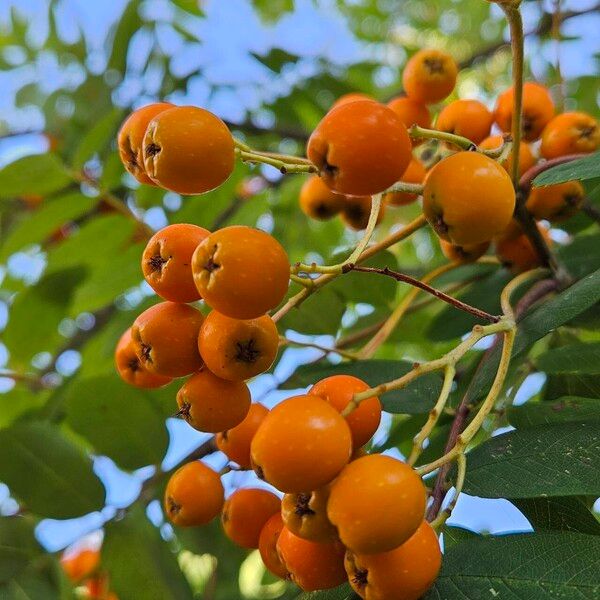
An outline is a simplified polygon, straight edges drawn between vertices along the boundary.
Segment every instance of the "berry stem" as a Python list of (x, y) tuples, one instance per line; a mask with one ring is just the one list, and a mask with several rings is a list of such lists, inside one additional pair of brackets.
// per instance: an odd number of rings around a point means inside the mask
[(393, 193), (400, 192), (418, 195), (421, 196), (423, 192), (424, 186), (423, 184), (406, 183), (406, 182), (399, 181), (390, 187), (391, 188), (386, 189), (384, 193)]
[[(356, 262), (361, 263), (382, 251), (407, 238), (416, 231), (424, 227), (427, 223), (425, 217), (421, 214), (409, 224), (388, 236), (379, 242), (365, 249), (364, 251)], [(313, 280), (314, 285), (309, 288), (305, 288), (289, 299), (273, 316), (273, 320), (277, 322), (293, 309), (301, 305), (311, 294), (336, 278), (340, 274), (334, 273), (332, 274), (324, 274)]]
[(434, 530), (438, 531), (445, 523), (452, 513), (456, 505), (463, 488), (466, 476), (467, 461), (465, 453), (460, 453), (457, 457), (457, 476), (455, 484), (455, 492), (449, 504), (430, 524)]
[[(383, 324), (373, 337), (363, 348), (360, 353), (362, 359), (366, 359), (372, 357), (380, 346), (386, 341), (396, 328), (421, 290), (415, 286), (402, 300)], [(428, 283), (439, 276), (459, 266), (459, 263), (447, 263), (433, 270), (420, 279), (422, 283)]]
[(349, 257), (341, 263), (334, 265), (327, 265), (321, 266), (314, 263), (310, 264), (298, 263), (292, 267), (292, 274), (297, 274), (301, 272), (306, 273), (341, 274), (345, 272), (344, 269), (358, 260), (366, 248), (371, 239), (380, 213), (382, 202), (382, 194), (375, 194), (372, 199), (372, 204), (368, 223), (363, 236)]
[(407, 283), (426, 292), (447, 303), (476, 317), (496, 324), (501, 318), (490, 314), (482, 310), (467, 304), (433, 287), (426, 283), (411, 276), (392, 270), (387, 267), (383, 268), (367, 267), (361, 267), (354, 264), (346, 264), (343, 269), (343, 273), (354, 271), (368, 273), (373, 273), (388, 276), (399, 282)]
[(444, 369), (449, 365), (454, 365), (479, 341), (485, 337), (500, 332), (504, 332), (514, 328), (514, 323), (508, 319), (503, 318), (497, 322), (486, 326), (478, 325), (474, 326), (470, 335), (456, 347), (440, 358), (416, 365), (411, 371), (399, 378), (379, 385), (354, 395), (352, 401), (347, 405), (342, 414), (346, 416), (358, 407), (362, 401), (373, 396), (378, 396), (390, 391), (402, 389), (419, 377), (428, 373)]
[[(299, 162), (293, 157), (286, 157), (286, 161), (281, 158), (276, 158), (252, 151), (243, 150), (238, 148), (235, 152), (243, 162), (267, 164), (274, 167), (279, 170), (282, 174), (299, 173), (314, 173), (318, 172), (318, 168), (310, 163)], [(293, 158), (295, 162), (289, 162), (287, 158)], [(281, 157), (282, 155), (276, 155)]]

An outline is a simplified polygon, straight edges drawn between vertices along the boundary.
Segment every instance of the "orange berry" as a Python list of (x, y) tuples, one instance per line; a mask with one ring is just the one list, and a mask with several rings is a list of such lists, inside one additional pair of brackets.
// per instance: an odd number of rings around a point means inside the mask
[(358, 101), (367, 101), (376, 102), (376, 99), (369, 95), (361, 93), (351, 92), (353, 93), (348, 93), (341, 96), (333, 103), (329, 110), (333, 110), (333, 109), (346, 104)]
[(423, 211), (427, 219), (438, 235), (443, 239), (457, 245), (467, 245), (478, 244), (490, 240), (505, 229), (512, 217), (515, 205), (515, 193), (510, 177), (498, 163), (485, 155), (475, 152), (458, 152), (442, 160), (430, 170), (426, 179), (423, 197)]
[[(407, 169), (399, 181), (406, 183), (422, 184), (425, 179), (427, 172), (422, 162), (415, 158), (412, 158)], [(385, 194), (384, 198), (387, 203), (393, 206), (403, 206), (411, 203), (418, 199), (418, 195), (405, 192), (392, 192)]]
[(345, 567), (351, 586), (364, 600), (419, 600), (433, 584), (440, 570), (442, 558), (438, 540), (434, 530), (427, 522), (423, 521), (415, 533), (402, 545), (388, 552), (368, 555), (358, 555), (348, 550), (345, 559)]
[[(341, 215), (343, 221), (347, 226), (356, 231), (362, 231), (367, 227), (372, 207), (372, 198), (369, 196), (348, 196), (344, 198), (344, 203)], [(377, 224), (381, 223), (385, 215), (385, 204), (381, 203), (377, 220)]]
[(331, 406), (319, 397), (308, 395), (303, 395), (290, 398), (280, 403), (266, 416), (255, 435), (251, 445), (251, 455), (253, 464), (257, 474), (283, 492), (299, 492), (318, 489), (331, 481), (341, 470), (350, 458), (352, 447), (351, 432), (344, 418)]
[[(522, 118), (522, 135), (524, 140), (531, 142), (539, 138), (544, 128), (553, 117), (555, 112), (554, 104), (548, 89), (542, 85), (532, 82), (526, 82), (523, 87)], [(514, 91), (512, 86), (498, 97), (494, 114), (496, 123), (503, 132), (510, 133), (512, 129)]]
[(285, 526), (295, 535), (307, 540), (324, 543), (338, 540), (337, 531), (328, 519), (326, 509), (329, 496), (329, 485), (315, 491), (289, 494), (285, 494), (282, 501), (281, 512)]
[[(351, 401), (354, 395), (369, 389), (369, 385), (359, 378), (349, 375), (334, 375), (318, 381), (309, 391), (310, 395), (319, 396), (341, 413)], [(382, 408), (378, 397), (374, 396), (363, 401), (346, 419), (352, 435), (354, 449), (361, 447), (369, 441), (379, 426)]]
[(230, 226), (214, 232), (199, 245), (192, 258), (192, 269), (196, 285), (206, 303), (219, 312), (232, 318), (241, 319), (255, 319), (278, 305), (287, 293), (289, 282), (290, 265), (286, 252), (277, 240), (265, 232), (245, 226)]
[(143, 139), (150, 121), (159, 114), (174, 107), (169, 103), (154, 103), (143, 107), (133, 112), (129, 116), (124, 122), (118, 134), (118, 147), (121, 160), (127, 171), (133, 175), (139, 182), (151, 185), (156, 185), (148, 176), (144, 166)]
[(346, 581), (346, 573), (344, 567), (344, 548), (339, 542), (321, 543), (305, 540), (293, 534), (288, 528), (284, 527), (279, 536), (277, 543), (277, 550), (288, 571), (288, 577), (304, 591), (310, 591), (334, 588)]
[(277, 327), (270, 316), (264, 315), (255, 319), (242, 320), (233, 319), (213, 310), (205, 319), (201, 328), (198, 342), (200, 353), (205, 364), (213, 373), (222, 378), (233, 381), (241, 381), (246, 380), (269, 369), (276, 357), (279, 344), (279, 337)]
[[(408, 129), (414, 124), (427, 129), (431, 128), (431, 116), (429, 110), (426, 105), (406, 96), (400, 96), (389, 101), (387, 106), (395, 112), (399, 116), (401, 120)], [(423, 139), (415, 138), (411, 140), (413, 147), (423, 143)]]
[[(522, 175), (536, 164), (536, 160), (530, 147), (526, 142), (520, 142), (519, 161), (519, 174)], [(497, 149), (503, 145), (503, 137), (499, 135), (495, 136), (490, 136), (479, 143), (479, 148), (489, 150)], [(500, 164), (510, 173), (512, 172), (512, 152), (510, 152), (507, 159)]]
[(179, 407), (179, 414), (186, 422), (199, 431), (214, 433), (234, 428), (241, 423), (248, 414), (251, 402), (250, 392), (245, 383), (228, 381), (220, 378), (204, 367), (188, 379), (177, 393), (177, 403)]
[(301, 210), (309, 217), (318, 220), (328, 220), (337, 214), (342, 210), (344, 203), (344, 196), (331, 191), (319, 176), (313, 174), (303, 185), (300, 192), (299, 201)]
[(476, 100), (457, 100), (444, 107), (437, 117), (436, 124), (436, 129), (440, 131), (458, 135), (467, 138), (475, 144), (478, 144), (489, 135), (494, 119), (493, 115), (484, 104)]
[(230, 460), (236, 463), (243, 469), (251, 469), (250, 446), (253, 438), (260, 425), (269, 411), (265, 406), (256, 403), (252, 403), (248, 413), (240, 424), (230, 429), (217, 433), (216, 438), (216, 444), (219, 450), (225, 454)]
[(403, 87), (409, 97), (416, 101), (427, 104), (436, 103), (447, 97), (454, 89), (458, 72), (458, 68), (452, 57), (447, 53), (433, 49), (422, 49), (414, 54), (408, 61), (403, 72)]
[[(530, 270), (537, 267), (542, 266), (542, 261), (536, 249), (527, 236), (523, 233), (515, 235), (515, 228), (509, 227), (507, 232), (496, 240), (496, 254), (498, 258), (503, 265), (514, 273), (518, 273)], [(538, 228), (547, 244), (551, 244), (552, 241), (546, 229), (538, 224)]]
[(454, 262), (463, 263), (467, 263), (474, 262), (486, 253), (490, 245), (489, 241), (484, 242), (479, 244), (460, 246), (455, 245), (440, 238), (440, 244), (442, 252), (447, 259)]
[(136, 387), (149, 389), (161, 387), (171, 382), (171, 378), (148, 371), (143, 365), (137, 355), (135, 346), (131, 334), (131, 328), (128, 328), (120, 338), (115, 350), (115, 365), (118, 373), (122, 380), (127, 383)]
[(411, 157), (411, 143), (406, 128), (396, 113), (387, 107), (376, 102), (358, 101), (340, 106), (327, 114), (316, 127), (309, 139), (307, 149), (307, 157), (318, 167), (322, 179), (330, 189), (340, 193), (359, 196), (370, 195), (382, 192), (400, 179), (407, 167)]
[(100, 551), (89, 549), (84, 549), (74, 553), (66, 553), (61, 557), (60, 562), (63, 570), (71, 582), (77, 583), (93, 574), (98, 568), (100, 564)]
[(572, 181), (543, 187), (533, 187), (527, 200), (526, 206), (530, 213), (538, 220), (544, 219), (553, 222), (558, 222), (566, 220), (577, 212), (580, 208), (584, 200), (585, 194), (585, 190), (579, 181)]
[(151, 307), (138, 316), (134, 322), (131, 331), (132, 338), (134, 342), (136, 353), (144, 367), (150, 372), (171, 377), (181, 377), (197, 371), (201, 367), (202, 363), (197, 344), (198, 334), (204, 317), (197, 309), (185, 304), (169, 302), (162, 302)]
[(144, 165), (147, 175), (156, 183), (162, 187), (181, 194), (201, 194), (216, 188), (229, 178), (234, 168), (234, 144), (233, 139), (226, 125), (215, 115), (201, 108), (191, 106), (175, 107), (160, 113), (149, 123), (143, 140), (144, 158)]
[(191, 264), (192, 255), (200, 242), (210, 234), (209, 230), (190, 224), (172, 224), (160, 230), (151, 237), (143, 253), (141, 262), (143, 275), (147, 282), (157, 294), (166, 300), (177, 302), (192, 302), (197, 300), (201, 297), (195, 285), (192, 273)]
[(260, 534), (267, 521), (275, 514), (280, 513), (281, 501), (275, 494), (266, 490), (254, 488), (255, 489), (238, 489), (226, 500), (222, 514), (222, 522), (225, 533), (235, 544), (244, 548), (258, 548)]
[(165, 511), (170, 521), (176, 525), (183, 527), (197, 526), (207, 524), (221, 512), (224, 502), (224, 490), (219, 474), (200, 461), (193, 461), (182, 466), (170, 478), (165, 491), (164, 504)]
[(277, 542), (284, 527), (284, 525), (280, 512), (271, 516), (264, 526), (260, 533), (258, 549), (265, 567), (273, 574), (282, 579), (286, 579), (288, 575), (287, 569), (283, 563), (277, 551)]
[(388, 551), (398, 547), (413, 535), (423, 520), (426, 503), (426, 492), (420, 477), (409, 465), (391, 457), (377, 454), (373, 454), (358, 459), (348, 464), (332, 484), (327, 510), (329, 520), (337, 527), (340, 538), (346, 547), (359, 554), (371, 554)]
[(558, 115), (549, 122), (543, 131), (540, 152), (544, 158), (550, 159), (571, 154), (583, 154), (595, 152), (600, 146), (600, 128), (596, 119), (588, 114), (580, 112), (571, 112)]

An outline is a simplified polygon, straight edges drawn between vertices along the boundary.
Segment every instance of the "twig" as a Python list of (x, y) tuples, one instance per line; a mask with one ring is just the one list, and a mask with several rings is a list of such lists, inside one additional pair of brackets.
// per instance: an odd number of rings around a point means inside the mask
[(600, 224), (600, 210), (589, 201), (589, 199), (585, 199), (582, 205), (581, 210), (592, 220), (599, 224)]
[(463, 302), (431, 286), (426, 283), (411, 276), (392, 270), (388, 268), (362, 267), (352, 264), (348, 264), (343, 267), (343, 273), (353, 271), (378, 274), (391, 277), (397, 281), (409, 284), (420, 289), (457, 308), (473, 315), (478, 318), (494, 323), (499, 322), (500, 318)]
[(527, 199), (531, 191), (533, 182), (538, 175), (556, 166), (576, 160), (588, 156), (585, 154), (570, 154), (545, 161), (530, 168), (522, 175), (519, 181), (518, 189), (523, 196)]

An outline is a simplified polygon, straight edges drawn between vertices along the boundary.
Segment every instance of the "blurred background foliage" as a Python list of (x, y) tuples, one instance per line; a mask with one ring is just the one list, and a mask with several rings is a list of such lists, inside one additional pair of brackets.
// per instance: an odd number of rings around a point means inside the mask
[[(0, 598), (69, 598), (73, 593), (57, 565), (55, 553), (71, 543), (98, 546), (104, 528), (103, 560), (120, 599), (205, 597), (215, 599), (297, 597), (298, 589), (274, 582), (261, 568), (255, 555), (236, 550), (220, 533), (218, 525), (175, 533), (164, 521), (158, 501), (164, 481), (154, 470), (171, 468), (206, 438), (172, 420), (176, 384), (152, 393), (126, 387), (113, 372), (112, 354), (119, 335), (155, 298), (141, 279), (139, 260), (148, 229), (186, 221), (212, 229), (229, 224), (245, 224), (266, 229), (281, 241), (293, 261), (326, 261), (359, 238), (337, 221), (310, 223), (297, 206), (302, 176), (282, 178), (273, 169), (238, 166), (227, 184), (201, 197), (186, 197), (136, 183), (122, 168), (114, 143), (118, 127), (129, 110), (159, 98), (206, 107), (225, 119), (237, 136), (260, 148), (302, 154), (306, 137), (338, 95), (357, 90), (385, 100), (401, 92), (401, 70), (408, 56), (424, 45), (445, 48), (462, 66), (455, 97), (477, 97), (490, 105), (510, 81), (510, 57), (502, 12), (484, 0), (297, 0), (162, 0), (94, 2), (83, 0), (3, 0), (0, 4), (0, 369), (0, 483), (0, 546), (20, 550), (0, 557)], [(560, 15), (552, 17), (556, 2), (536, 0), (523, 2), (527, 36), (527, 77), (549, 84), (559, 106), (598, 114), (600, 5), (590, 0), (562, 0)], [(282, 327), (293, 338), (331, 344), (385, 320), (406, 290), (387, 280), (368, 285), (360, 274), (348, 274), (284, 319)], [(410, 314), (377, 356), (382, 360), (365, 373), (378, 383), (402, 360), (428, 360), (449, 349), (473, 323), (469, 316), (433, 302)], [(251, 382), (254, 399), (270, 405), (295, 388), (306, 387), (317, 375), (306, 364), (321, 357), (316, 350), (288, 349), (273, 371)], [(433, 380), (387, 406), (400, 416), (387, 419), (376, 441), (379, 448), (403, 451), (431, 405), (426, 401), (440, 382)], [(598, 397), (599, 373), (554, 373), (547, 379), (534, 364), (513, 374), (530, 384), (513, 392), (548, 400), (568, 396)], [(553, 233), (563, 258), (577, 279), (599, 268), (597, 227), (580, 215)], [(498, 313), (498, 294), (509, 275), (470, 265), (439, 279), (440, 285), (453, 285), (469, 303)], [(417, 276), (443, 261), (436, 241), (427, 229), (377, 260)], [(560, 329), (535, 348), (533, 357), (550, 347), (597, 340), (598, 306), (576, 317), (577, 332)], [(420, 209), (413, 206), (389, 210), (378, 235), (413, 219)], [(442, 451), (450, 423), (444, 417), (422, 460)], [(503, 528), (528, 527), (515, 509)], [(599, 202), (598, 179), (586, 183), (592, 202)], [(248, 475), (229, 474), (228, 489), (247, 482)], [(210, 463), (222, 467), (225, 459), (215, 454)], [(464, 391), (461, 385), (452, 395), (456, 404)], [(474, 519), (472, 528), (493, 527)], [(124, 202), (135, 220), (118, 207)], [(465, 367), (469, 374), (477, 355)], [(24, 514), (18, 522), (7, 515)]]

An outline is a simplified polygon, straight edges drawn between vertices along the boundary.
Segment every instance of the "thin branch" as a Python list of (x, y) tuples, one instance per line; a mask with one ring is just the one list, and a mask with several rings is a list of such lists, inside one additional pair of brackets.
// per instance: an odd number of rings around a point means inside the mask
[(599, 224), (600, 224), (600, 209), (599, 209), (591, 203), (589, 199), (585, 199), (582, 205), (581, 210), (592, 220)]
[(355, 271), (369, 273), (373, 273), (391, 277), (399, 282), (403, 282), (418, 288), (459, 309), (469, 313), (476, 317), (487, 321), (493, 323), (499, 322), (500, 318), (477, 308), (469, 305), (417, 279), (405, 274), (391, 270), (388, 268), (361, 267), (353, 264), (344, 265), (343, 272)]
[(526, 199), (530, 193), (534, 179), (542, 173), (558, 165), (570, 162), (588, 156), (585, 154), (570, 154), (545, 161), (530, 168), (520, 177), (518, 188), (520, 192)]

